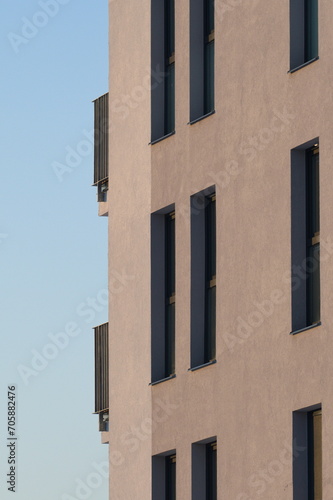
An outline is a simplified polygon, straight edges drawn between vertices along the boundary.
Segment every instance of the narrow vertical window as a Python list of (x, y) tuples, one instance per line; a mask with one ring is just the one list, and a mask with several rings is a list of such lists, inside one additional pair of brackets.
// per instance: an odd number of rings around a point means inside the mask
[(152, 143), (159, 140), (173, 132), (175, 128), (175, 7), (174, 0), (152, 0), (151, 17), (151, 93), (151, 135)]
[(318, 48), (318, 0), (290, 0), (290, 66), (291, 70), (296, 69), (306, 63), (314, 60), (318, 58), (319, 51)]
[(217, 500), (217, 446), (216, 437), (197, 442), (192, 444), (192, 500)]
[(307, 150), (307, 180), (306, 194), (307, 202), (307, 293), (307, 324), (310, 325), (320, 322), (320, 267), (319, 263), (320, 251), (320, 234), (319, 211), (319, 147), (314, 147)]
[(165, 378), (175, 373), (175, 211), (166, 216), (166, 222), (165, 227), (166, 231), (166, 235), (165, 239), (166, 243), (165, 261), (166, 279), (166, 293), (165, 332), (165, 351), (166, 355), (165, 364)]
[(311, 442), (310, 461), (310, 470), (314, 471), (311, 476), (310, 485), (310, 495), (312, 495), (311, 499), (316, 500), (322, 500), (322, 410), (318, 410), (314, 411), (310, 414), (310, 436)]
[(190, 123), (195, 121), (208, 114), (214, 111), (214, 77), (215, 55), (215, 37), (214, 0), (190, 0)]
[(174, 131), (175, 125), (175, 25), (174, 4), (174, 0), (165, 0), (165, 48), (166, 52), (165, 57), (165, 123), (164, 136)]
[(208, 362), (215, 359), (216, 351), (216, 199), (215, 194), (206, 199), (207, 201), (207, 205), (205, 209), (206, 214), (206, 250), (205, 254), (206, 278), (205, 317), (205, 353), (204, 362)]
[(307, 408), (293, 412), (293, 455), (294, 459), (293, 464), (293, 480), (294, 500), (322, 500), (322, 413), (321, 406)]
[(205, 10), (204, 15), (204, 89), (204, 115), (209, 113), (214, 110), (214, 58), (215, 44), (214, 17), (214, 0), (204, 0), (204, 7)]
[[(212, 194), (199, 193), (191, 197), (191, 369), (214, 361), (216, 356), (216, 199), (214, 191)], [(205, 192), (212, 191), (212, 187)]]
[(305, 32), (304, 41), (304, 62), (312, 60), (318, 56), (318, 0), (304, 0), (304, 34)]
[(168, 500), (175, 500), (176, 498), (176, 455), (171, 455), (173, 456), (166, 457), (165, 463), (166, 467), (166, 492), (165, 499)]
[(217, 446), (216, 442), (206, 445), (206, 500), (217, 500)]
[(175, 286), (175, 213), (173, 208), (169, 207), (151, 215), (151, 325), (152, 329), (151, 334), (152, 364), (152, 383), (158, 382), (175, 375), (175, 309), (176, 305)]
[(291, 151), (291, 166), (292, 224), (292, 333), (320, 323), (320, 212), (319, 189), (319, 149), (317, 141), (310, 148), (308, 143)]
[(176, 500), (176, 455), (175, 450), (152, 456), (152, 500)]

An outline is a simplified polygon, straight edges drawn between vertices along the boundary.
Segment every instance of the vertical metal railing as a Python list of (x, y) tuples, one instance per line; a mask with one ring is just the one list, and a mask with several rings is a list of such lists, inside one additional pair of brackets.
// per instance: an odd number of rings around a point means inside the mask
[(95, 413), (99, 414), (100, 418), (100, 430), (108, 430), (109, 400), (109, 366), (108, 343), (108, 323), (105, 323), (94, 328), (95, 336)]
[(108, 110), (109, 100), (109, 94), (107, 93), (94, 100), (94, 185), (98, 187), (98, 201), (106, 201), (106, 193), (108, 189), (108, 180), (109, 172), (108, 163), (109, 141), (109, 114)]

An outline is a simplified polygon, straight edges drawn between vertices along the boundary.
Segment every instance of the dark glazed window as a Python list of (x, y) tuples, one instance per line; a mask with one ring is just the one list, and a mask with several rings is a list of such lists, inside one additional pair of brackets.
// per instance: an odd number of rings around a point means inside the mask
[(214, 20), (214, 0), (205, 0), (204, 4), (205, 12), (204, 20), (205, 18), (204, 43), (205, 47), (204, 52), (204, 115), (209, 113), (214, 110), (214, 59), (215, 43)]
[(166, 321), (165, 329), (166, 331), (165, 340), (166, 346), (165, 351), (166, 355), (165, 364), (165, 378), (175, 373), (175, 213), (173, 212), (166, 216), (166, 222), (165, 226), (166, 230), (166, 235), (165, 239), (166, 243), (165, 261), (166, 277), (166, 311), (165, 315)]
[(196, 121), (206, 115), (214, 111), (214, 81), (215, 49), (214, 0), (190, 0), (190, 123)]
[(173, 456), (166, 457), (165, 461), (166, 469), (166, 494), (165, 496), (166, 500), (176, 500), (176, 455), (171, 455)]
[(316, 409), (310, 408), (293, 412), (293, 455), (294, 459), (293, 464), (293, 474), (294, 500), (322, 500), (322, 412), (321, 407), (317, 405)]
[(175, 218), (174, 205), (172, 205), (151, 215), (151, 345), (152, 383), (158, 382), (175, 375), (175, 310), (176, 306), (175, 287)]
[(298, 68), (307, 63), (317, 59), (319, 54), (318, 43), (318, 0), (290, 0), (290, 67), (291, 71)]
[(304, 23), (305, 27), (304, 30), (305, 34), (304, 47), (304, 62), (312, 60), (318, 56), (318, 0), (304, 0)]
[(196, 443), (192, 443), (192, 500), (217, 500), (217, 444), (216, 437), (212, 437)]
[(206, 447), (206, 500), (217, 500), (217, 446), (216, 441), (215, 443), (207, 444)]
[(216, 198), (213, 187), (191, 197), (191, 369), (215, 361), (216, 355)]
[(309, 480), (310, 500), (322, 500), (322, 410), (312, 411), (308, 416), (309, 424), (308, 422), (310, 447), (309, 452), (309, 471), (311, 471)]
[(320, 253), (320, 232), (319, 209), (319, 148), (312, 148), (307, 151), (307, 261), (310, 268), (307, 272), (307, 324), (310, 325), (320, 322), (320, 267), (319, 263)]
[(310, 148), (308, 143), (291, 151), (291, 185), (292, 203), (291, 208), (292, 222), (292, 333), (320, 323), (320, 204), (319, 181), (319, 147), (316, 139)]
[(165, 46), (166, 50), (165, 59), (165, 124), (164, 136), (174, 131), (175, 125), (175, 25), (174, 0), (165, 0)]
[(207, 205), (205, 209), (206, 214), (206, 277), (205, 322), (205, 357), (204, 362), (208, 362), (215, 359), (216, 353), (216, 199), (215, 194), (207, 198)]
[(175, 7), (174, 0), (152, 0), (151, 5), (151, 113), (151, 138), (152, 142), (156, 142), (173, 132), (175, 128)]
[(152, 500), (176, 500), (176, 454), (175, 450), (169, 451), (152, 457)]

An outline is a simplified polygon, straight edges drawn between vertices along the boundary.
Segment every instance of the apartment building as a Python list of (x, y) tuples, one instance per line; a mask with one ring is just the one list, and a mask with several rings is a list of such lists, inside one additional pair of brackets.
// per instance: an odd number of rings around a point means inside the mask
[(110, 73), (109, 92), (95, 101), (95, 183), (97, 187), (99, 216), (108, 216), (109, 246), (109, 322), (95, 328), (96, 386), (96, 411), (99, 415), (102, 442), (108, 443), (110, 466), (110, 500), (329, 500), (333, 499), (333, 361), (333, 220), (332, 216), (333, 184), (333, 99), (333, 3), (329, 0), (290, 0), (271, 2), (264, 0), (162, 0), (127, 1), (110, 0)]

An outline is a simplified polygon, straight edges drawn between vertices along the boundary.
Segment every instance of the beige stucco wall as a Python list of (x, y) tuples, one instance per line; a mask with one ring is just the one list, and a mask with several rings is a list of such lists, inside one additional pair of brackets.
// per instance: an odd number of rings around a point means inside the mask
[[(149, 91), (141, 88), (147, 72), (148, 60), (143, 65), (143, 55), (150, 52), (150, 42), (148, 33), (149, 19), (149, 2), (125, 2), (114, 0), (109, 2), (110, 12), (110, 166), (108, 199), (109, 207), (109, 275), (110, 403), (110, 498), (117, 500), (133, 498), (150, 498), (150, 474), (151, 440), (145, 435), (143, 440), (134, 437), (136, 426), (140, 426), (151, 413), (151, 403), (149, 383), (150, 375), (150, 281), (149, 270), (150, 248), (149, 238), (150, 226), (150, 151), (148, 147), (150, 132), (150, 100)], [(127, 104), (122, 101), (137, 88), (139, 99), (131, 97)]]
[[(293, 74), (289, 74), (289, 3), (262, 0), (216, 1), (216, 73), (215, 114), (193, 125), (189, 126), (189, 11), (188, 0), (176, 0), (176, 135), (150, 147), (150, 96), (146, 84), (150, 54), (150, 2), (112, 0), (110, 4), (110, 119), (111, 123), (109, 202), (109, 277), (114, 289), (110, 294), (110, 459), (114, 451), (120, 452), (116, 465), (111, 464), (110, 483), (110, 500), (149, 499), (151, 494), (151, 455), (177, 448), (177, 499), (191, 499), (191, 443), (215, 435), (218, 443), (218, 500), (292, 499), (292, 460), (289, 447), (292, 442), (292, 411), (321, 401), (323, 410), (323, 454), (324, 498), (333, 498), (333, 404), (332, 381), (333, 315), (333, 230), (332, 207), (333, 185), (332, 60), (333, 34), (330, 21), (333, 16), (333, 3), (329, 0), (320, 1), (320, 60)], [(290, 285), (286, 276), (290, 269), (290, 149), (318, 136), (320, 140), (321, 242), (326, 255), (321, 268), (322, 326), (291, 337), (291, 306)], [(217, 364), (194, 372), (187, 372), (190, 365), (190, 236), (189, 197), (214, 183), (217, 196)], [(172, 203), (176, 206), (176, 378), (150, 388), (150, 213)], [(127, 94), (133, 97), (121, 112), (118, 99)], [(115, 284), (115, 271), (125, 275), (123, 286)], [(243, 338), (239, 332), (240, 322), (243, 326)], [(153, 434), (149, 430), (153, 419)]]

